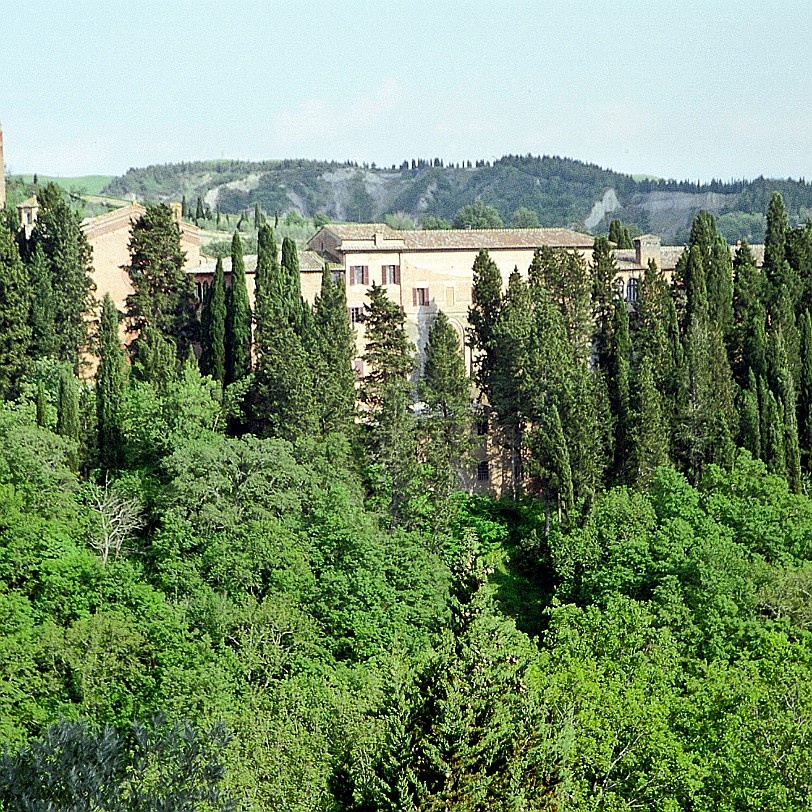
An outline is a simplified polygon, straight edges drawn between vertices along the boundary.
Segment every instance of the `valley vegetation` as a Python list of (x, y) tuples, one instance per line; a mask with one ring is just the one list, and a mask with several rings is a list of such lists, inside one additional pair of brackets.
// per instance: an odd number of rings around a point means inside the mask
[[(129, 271), (134, 287), (126, 315), (95, 299), (87, 275), (89, 253), (76, 217), (55, 187), (46, 186), (30, 241), (7, 209), (0, 227), (0, 754), (0, 808), (7, 810), (562, 810), (798, 810), (812, 804), (812, 502), (808, 496), (812, 426), (812, 227), (791, 228), (780, 194), (769, 203), (764, 268), (758, 270), (745, 243), (733, 261), (711, 215), (699, 214), (672, 284), (650, 265), (631, 309), (618, 293), (610, 242), (598, 239), (593, 260), (545, 249), (505, 287), (486, 252), (476, 260), (469, 341), (479, 354), (474, 382), (467, 378), (456, 334), (441, 313), (433, 324), (419, 376), (400, 309), (375, 285), (364, 310), (366, 375), (356, 382), (353, 339), (342, 283), (327, 272), (313, 308), (301, 299), (296, 244), (259, 223), (255, 309), (249, 308), (239, 232), (233, 237), (231, 286), (219, 264), (198, 316), (170, 208), (152, 205), (133, 228)], [(466, 491), (486, 425), (504, 460), (506, 492), (500, 500)], [(125, 357), (118, 331), (121, 316), (134, 331)], [(99, 362), (90, 381), (84, 366), (90, 346)]]

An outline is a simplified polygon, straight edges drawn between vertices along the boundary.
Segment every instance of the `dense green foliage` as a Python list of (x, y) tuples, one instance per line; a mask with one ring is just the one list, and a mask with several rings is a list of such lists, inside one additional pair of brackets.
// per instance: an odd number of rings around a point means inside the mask
[[(361, 322), (366, 346), (355, 405), (353, 339), (342, 283), (325, 271), (314, 308), (302, 302), (294, 244), (284, 244), (280, 261), (273, 232), (262, 223), (256, 322), (257, 370), (227, 387), (189, 356), (178, 360), (172, 331), (147, 322), (127, 366), (112, 299), (105, 298), (98, 325), (99, 364), (94, 387), (80, 386), (70, 365), (33, 350), (0, 407), (0, 807), (10, 810), (376, 810), (660, 810), (798, 810), (812, 805), (812, 501), (808, 492), (812, 348), (804, 229), (791, 229), (777, 200), (770, 207), (769, 263), (763, 279), (745, 245), (732, 264), (711, 216), (699, 216), (673, 285), (650, 265), (632, 309), (616, 294), (608, 240), (600, 241), (591, 265), (564, 251), (539, 250), (526, 274), (516, 270), (505, 287), (486, 251), (476, 259), (470, 342), (476, 349), (476, 382), (486, 397), (474, 405), (456, 330), (442, 312), (434, 316), (418, 363), (401, 308), (377, 285), (370, 289)], [(503, 475), (503, 498), (470, 494), (478, 460), (487, 454)], [(481, 447), (474, 427), (487, 418), (491, 447)], [(161, 249), (148, 240), (136, 249), (162, 263)], [(204, 336), (215, 335), (209, 291)]]

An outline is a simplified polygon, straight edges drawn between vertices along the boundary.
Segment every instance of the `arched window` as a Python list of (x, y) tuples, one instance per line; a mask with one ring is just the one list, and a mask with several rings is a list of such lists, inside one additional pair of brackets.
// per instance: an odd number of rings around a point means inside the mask
[(636, 278), (629, 278), (626, 288), (626, 301), (630, 303), (635, 303), (638, 301), (639, 287), (639, 280)]

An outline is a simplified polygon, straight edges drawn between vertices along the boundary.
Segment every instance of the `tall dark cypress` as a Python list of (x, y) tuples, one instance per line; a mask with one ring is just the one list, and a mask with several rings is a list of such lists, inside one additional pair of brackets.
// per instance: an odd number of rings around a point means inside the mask
[(803, 469), (808, 473), (812, 467), (810, 459), (812, 452), (812, 316), (807, 309), (801, 319), (801, 366), (798, 384), (798, 417), (799, 443), (801, 451)]
[(122, 463), (123, 443), (121, 419), (121, 400), (124, 387), (125, 375), (124, 357), (118, 333), (118, 313), (111, 297), (108, 293), (103, 302), (99, 328), (99, 364), (96, 375), (96, 400), (99, 454), (101, 466), (108, 470), (115, 469)]
[(56, 341), (56, 353), (59, 359), (77, 367), (80, 353), (89, 343), (87, 314), (93, 310), (93, 284), (90, 274), (92, 253), (81, 226), (79, 215), (70, 209), (60, 189), (53, 184), (48, 184), (37, 195), (40, 206), (37, 222), (33, 230), (31, 240), (34, 251), (39, 244), (49, 267)]
[(593, 288), (592, 295), (592, 303), (595, 328), (595, 337), (593, 341), (599, 366), (605, 367), (611, 340), (612, 319), (614, 310), (614, 300), (618, 294), (613, 284), (618, 273), (614, 253), (607, 238), (597, 237), (594, 243), (591, 267)]
[(612, 336), (607, 366), (609, 375), (608, 379), (609, 397), (615, 424), (613, 474), (618, 483), (627, 483), (630, 472), (630, 433), (632, 425), (630, 382), (631, 372), (631, 344), (627, 304), (618, 297), (614, 304)]
[(231, 283), (226, 301), (225, 342), (226, 348), (226, 357), (225, 380), (229, 383), (243, 379), (251, 372), (251, 312), (247, 289), (243, 251), (239, 233), (235, 232), (232, 240), (231, 253)]
[(760, 458), (762, 454), (759, 401), (757, 379), (751, 368), (748, 374), (748, 386), (740, 392), (740, 435), (739, 442), (742, 447), (750, 451), (754, 458)]
[(0, 223), (0, 398), (8, 399), (18, 394), (19, 381), (27, 366), (29, 349), (31, 344), (30, 309), (30, 292), (27, 275), (18, 250), (14, 236), (4, 223)]
[(72, 370), (64, 365), (60, 373), (56, 433), (70, 441), (72, 445), (69, 454), (69, 463), (74, 470), (78, 469), (78, 446), (81, 428), (79, 410), (79, 395), (78, 382)]
[(201, 317), (201, 353), (200, 366), (203, 373), (222, 383), (225, 379), (226, 355), (226, 293), (224, 272), (222, 259), (218, 257), (212, 281), (207, 293)]
[(349, 322), (345, 290), (343, 280), (333, 282), (330, 269), (325, 265), (322, 277), (321, 290), (315, 301), (314, 314), (315, 343), (313, 356), (314, 364), (314, 389), (318, 394), (319, 423), (321, 433), (341, 432), (351, 435), (354, 424), (355, 402), (355, 375), (353, 364), (356, 353), (354, 332)]
[(489, 351), (492, 345), (494, 328), (499, 315), (502, 298), (502, 278), (498, 267), (486, 250), (481, 249), (474, 263), (473, 270), (472, 303), (468, 311), (469, 330), (467, 339), (475, 354), (475, 377), (479, 386), (487, 393), (490, 384), (491, 366), (493, 362), (493, 355)]
[(640, 360), (634, 379), (634, 391), (632, 415), (633, 420), (629, 436), (629, 480), (640, 487), (646, 487), (658, 466), (669, 464), (669, 437), (665, 411), (663, 407), (663, 396), (657, 387), (654, 374), (654, 366), (648, 356), (644, 355)]
[(32, 352), (39, 357), (55, 355), (58, 347), (58, 341), (55, 320), (55, 301), (50, 268), (45, 256), (42, 243), (37, 242), (27, 264), (31, 296)]
[(278, 314), (274, 312), (278, 306), (281, 288), (280, 275), (281, 271), (273, 228), (268, 223), (262, 223), (259, 227), (257, 265), (255, 275), (255, 321), (256, 325), (255, 340), (260, 355), (265, 352), (268, 338), (273, 329), (273, 323)]

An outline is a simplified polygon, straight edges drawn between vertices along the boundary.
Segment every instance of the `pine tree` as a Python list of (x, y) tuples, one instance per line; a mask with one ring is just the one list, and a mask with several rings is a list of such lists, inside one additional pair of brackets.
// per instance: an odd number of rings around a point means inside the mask
[(254, 228), (258, 230), (263, 222), (263, 218), (261, 212), (259, 202), (255, 203), (254, 216)]
[(181, 207), (181, 215), (184, 219), (188, 217), (188, 209), (187, 202), (185, 194), (182, 196)]
[(100, 464), (107, 470), (115, 469), (120, 465), (123, 452), (123, 441), (121, 421), (121, 404), (125, 378), (124, 357), (118, 333), (118, 313), (111, 297), (108, 293), (103, 302), (99, 328), (99, 364), (96, 375), (96, 402)]
[(225, 378), (227, 383), (238, 381), (246, 377), (251, 371), (251, 312), (247, 290), (244, 260), (241, 239), (237, 231), (232, 238), (231, 255), (231, 284), (226, 299), (225, 344), (226, 353)]
[[(199, 323), (196, 311), (196, 300), (193, 282), (184, 270), (185, 256), (181, 250), (180, 231), (170, 206), (163, 204), (147, 207), (146, 212), (133, 224), (129, 246), (131, 261), (127, 268), (134, 290), (127, 298), (127, 311), (129, 330), (139, 334), (148, 326), (160, 332), (174, 344), (178, 359), (186, 359), (191, 345), (199, 341)], [(140, 336), (130, 346), (137, 353)]]
[(334, 283), (329, 268), (325, 266), (322, 277), (321, 291), (315, 302), (314, 311), (315, 344), (314, 359), (314, 391), (318, 393), (319, 424), (321, 433), (342, 432), (350, 436), (354, 427), (355, 399), (355, 375), (352, 363), (356, 354), (354, 333), (349, 321), (344, 283), (341, 279)]
[(767, 215), (763, 271), (771, 291), (770, 300), (774, 300), (782, 287), (788, 286), (790, 295), (798, 292), (792, 290), (793, 285), (789, 277), (791, 270), (786, 262), (786, 251), (787, 235), (789, 228), (787, 214), (781, 194), (777, 191), (772, 194), (769, 205)]
[(226, 293), (224, 272), (222, 259), (218, 257), (212, 282), (208, 290), (201, 315), (201, 353), (200, 364), (202, 373), (222, 383), (225, 379), (226, 355), (225, 343), (226, 329)]
[(0, 398), (9, 399), (17, 395), (20, 379), (28, 365), (28, 354), (31, 343), (30, 310), (30, 293), (27, 275), (21, 259), (14, 237), (4, 224), (0, 223)]
[(623, 226), (620, 220), (615, 219), (610, 222), (608, 238), (609, 241), (615, 243), (616, 247), (621, 250), (634, 248), (631, 240), (628, 228)]
[(195, 215), (195, 222), (198, 223), (205, 218), (205, 213), (202, 198), (198, 196), (197, 199)]

